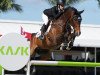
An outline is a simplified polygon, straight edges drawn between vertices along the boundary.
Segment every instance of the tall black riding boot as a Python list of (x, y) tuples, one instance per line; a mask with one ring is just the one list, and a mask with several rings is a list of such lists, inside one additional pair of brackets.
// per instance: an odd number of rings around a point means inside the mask
[(44, 39), (44, 35), (47, 29), (47, 27), (44, 23), (43, 25), (40, 30), (41, 30), (41, 36), (40, 34), (39, 39), (43, 40)]

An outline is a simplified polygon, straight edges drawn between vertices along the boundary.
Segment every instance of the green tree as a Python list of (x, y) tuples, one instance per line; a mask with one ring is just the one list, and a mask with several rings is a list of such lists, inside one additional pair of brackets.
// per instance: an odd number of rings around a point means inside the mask
[(20, 12), (22, 11), (22, 9), (20, 5), (16, 4), (15, 0), (0, 0), (0, 12), (6, 12), (10, 10), (14, 10)]
[(100, 0), (96, 0), (98, 1), (98, 5), (100, 8)]
[[(82, 1), (85, 1), (83, 0), (62, 0), (62, 3), (63, 1), (66, 6), (73, 5)], [(58, 1), (59, 0), (44, 0), (46, 1), (50, 4), (52, 5), (56, 5)]]
[[(83, 1), (87, 1), (85, 0), (61, 0), (64, 1), (65, 5), (67, 6), (76, 4)], [(58, 0), (44, 0), (46, 1), (51, 5), (56, 5)], [(97, 0), (98, 4), (99, 8), (100, 6), (100, 0)]]

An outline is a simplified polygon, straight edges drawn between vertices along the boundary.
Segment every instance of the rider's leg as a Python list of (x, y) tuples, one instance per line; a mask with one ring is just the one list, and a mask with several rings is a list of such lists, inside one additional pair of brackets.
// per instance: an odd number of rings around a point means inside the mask
[(40, 30), (41, 30), (41, 35), (44, 35), (47, 29), (47, 25), (43, 24), (43, 25)]
[(44, 35), (46, 31), (48, 26), (47, 27), (48, 23), (48, 18), (43, 12), (42, 17), (42, 18), (44, 22), (43, 26), (41, 28), (41, 35), (38, 37), (41, 39), (45, 38), (44, 37)]

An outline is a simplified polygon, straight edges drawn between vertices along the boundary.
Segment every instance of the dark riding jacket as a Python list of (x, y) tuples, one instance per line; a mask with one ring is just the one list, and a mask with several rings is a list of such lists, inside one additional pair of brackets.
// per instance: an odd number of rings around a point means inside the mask
[(59, 17), (61, 17), (59, 16), (63, 13), (61, 11), (60, 13), (57, 7), (57, 6), (55, 6), (49, 9), (46, 9), (42, 12), (46, 15), (47, 15), (50, 20), (57, 19)]

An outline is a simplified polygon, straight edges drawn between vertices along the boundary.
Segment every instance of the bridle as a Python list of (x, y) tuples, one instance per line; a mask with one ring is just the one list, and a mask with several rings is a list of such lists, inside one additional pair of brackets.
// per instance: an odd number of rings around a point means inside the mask
[[(80, 26), (82, 20), (81, 16), (78, 14), (79, 15), (74, 15), (71, 20), (73, 20), (77, 21), (78, 20)], [(74, 33), (75, 31), (72, 25), (70, 24), (69, 19), (68, 19), (66, 23), (67, 24), (66, 27), (69, 26), (70, 26), (71, 30), (71, 33)]]
[[(70, 33), (71, 36), (69, 41), (68, 39), (70, 38), (69, 37), (68, 35), (67, 38), (68, 38), (67, 40), (67, 49), (69, 47), (71, 42), (74, 42), (75, 37), (76, 37), (75, 33), (75, 29), (73, 27), (70, 23), (70, 22), (69, 18), (66, 23), (67, 24), (66, 27), (67, 30), (65, 30), (69, 33)], [(77, 21), (78, 20), (80, 26), (82, 20), (81, 16), (78, 14), (76, 15), (74, 15), (71, 20), (73, 20)]]

